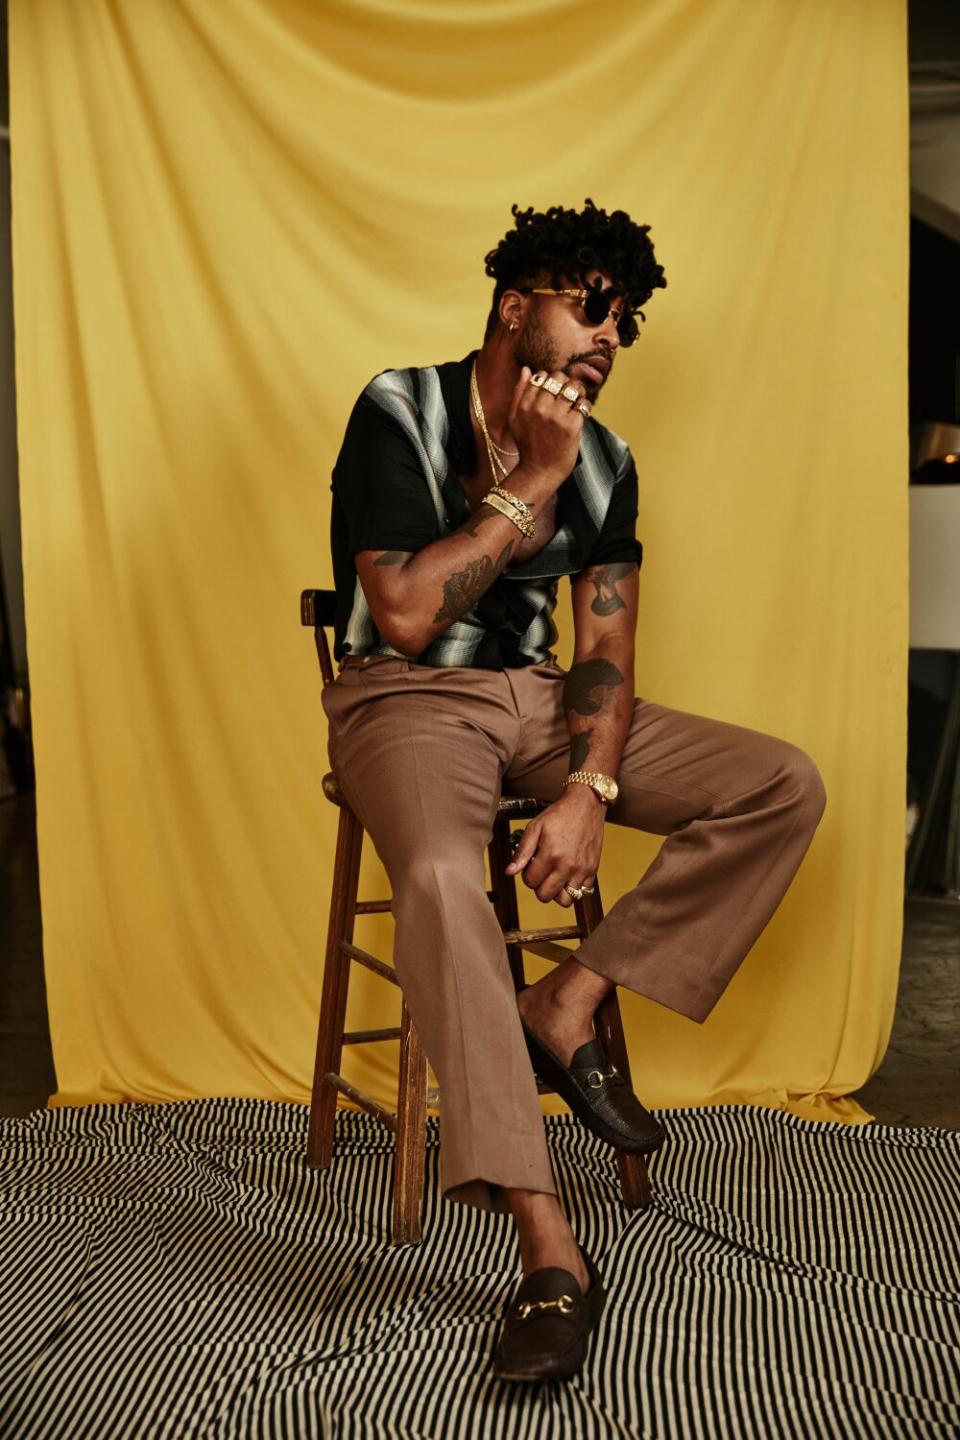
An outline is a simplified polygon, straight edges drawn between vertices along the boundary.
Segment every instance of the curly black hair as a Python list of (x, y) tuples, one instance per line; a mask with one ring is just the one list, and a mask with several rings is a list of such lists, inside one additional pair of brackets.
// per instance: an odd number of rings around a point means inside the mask
[(542, 213), (512, 205), (515, 225), (485, 257), (485, 272), (497, 281), (484, 339), (489, 339), (497, 327), (499, 299), (507, 289), (526, 287), (548, 273), (552, 287), (561, 288), (564, 281), (585, 283), (583, 278), (592, 269), (602, 270), (624, 292), (626, 308), (641, 319), (647, 318), (639, 308), (650, 298), (654, 289), (667, 287), (663, 267), (656, 262), (653, 246), (647, 235), (651, 226), (635, 224), (624, 210), (616, 210), (609, 214), (587, 197), (582, 212), (554, 205)]

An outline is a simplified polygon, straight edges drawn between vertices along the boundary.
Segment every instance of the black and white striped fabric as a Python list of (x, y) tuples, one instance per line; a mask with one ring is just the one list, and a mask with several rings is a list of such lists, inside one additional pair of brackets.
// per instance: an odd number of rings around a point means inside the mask
[(163, 1104), (56, 1109), (1, 1123), (3, 1320), (0, 1434), (12, 1440), (142, 1437), (391, 1437), (462, 1440), (466, 1437), (662, 1437), (666, 1440), (954, 1436), (960, 1432), (960, 1275), (958, 1265), (959, 1134), (935, 1128), (852, 1127), (804, 1121), (782, 1112), (737, 1105), (663, 1112), (669, 1142), (650, 1164), (656, 1203), (643, 1213), (621, 1206), (613, 1155), (568, 1115), (547, 1120), (560, 1197), (609, 1286), (609, 1300), (585, 1370), (567, 1383), (529, 1387), (493, 1379), (490, 1364), (501, 1312), (520, 1274), (510, 1218), (441, 1200), (435, 1120), (431, 1120), (424, 1239), (415, 1247), (388, 1243), (393, 1141), (369, 1116), (341, 1111), (334, 1165), (318, 1173), (305, 1167), (306, 1108), (265, 1101), (213, 1099)]

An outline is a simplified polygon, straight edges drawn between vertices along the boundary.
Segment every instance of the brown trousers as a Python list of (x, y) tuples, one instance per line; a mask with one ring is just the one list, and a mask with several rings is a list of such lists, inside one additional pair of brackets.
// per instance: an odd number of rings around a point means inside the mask
[[(369, 834), (390, 878), (395, 922), (394, 961), (410, 1011), (439, 1082), (442, 1186), (445, 1197), (491, 1210), (507, 1209), (499, 1186), (556, 1192), (534, 1076), (522, 1034), (502, 931), (487, 895), (485, 856), (501, 793), (555, 800), (569, 768), (570, 736), (561, 700), (566, 671), (554, 661), (499, 672), (472, 667), (428, 666), (390, 656), (346, 657), (334, 682), (323, 689), (331, 767), (348, 802)], [(825, 806), (825, 788), (813, 759), (794, 744), (761, 732), (637, 698), (616, 778), (620, 794), (606, 821), (669, 837), (636, 885), (620, 898), (576, 952), (578, 960), (607, 978), (702, 1023), (773, 914), (803, 859)]]

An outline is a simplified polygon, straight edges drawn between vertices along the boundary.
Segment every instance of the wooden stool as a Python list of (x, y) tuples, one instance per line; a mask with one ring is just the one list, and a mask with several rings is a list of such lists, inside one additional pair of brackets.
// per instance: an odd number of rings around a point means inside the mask
[[(334, 868), (308, 1137), (307, 1163), (316, 1169), (328, 1166), (332, 1159), (338, 1093), (344, 1094), (396, 1133), (392, 1240), (398, 1244), (420, 1241), (427, 1107), (440, 1101), (437, 1087), (428, 1087), (426, 1055), (401, 993), (401, 1023), (397, 1028), (344, 1032), (350, 964), (355, 960), (394, 985), (400, 986), (394, 968), (353, 942), (355, 915), (390, 911), (391, 899), (357, 899), (364, 828), (340, 791), (331, 772), (322, 781), (324, 793), (340, 810)], [(558, 941), (586, 937), (603, 917), (598, 880), (593, 894), (574, 901), (576, 925), (523, 930), (518, 927), (516, 877), (503, 873), (511, 855), (510, 820), (535, 816), (550, 803), (536, 799), (501, 797), (488, 851), (493, 890), (487, 892), (502, 928), (515, 987), (524, 985), (523, 950), (561, 963), (572, 952)], [(339, 1073), (343, 1045), (400, 1039), (397, 1112), (389, 1111), (349, 1083)], [(301, 597), (301, 623), (313, 627), (324, 685), (332, 683), (334, 675), (324, 627), (334, 625), (335, 591), (305, 590)], [(612, 989), (595, 1014), (596, 1028), (608, 1055), (629, 1085), (630, 1070), (616, 988)], [(645, 1157), (617, 1151), (623, 1203), (643, 1209), (652, 1202)], [(553, 1087), (538, 1081), (539, 1093), (552, 1093)]]

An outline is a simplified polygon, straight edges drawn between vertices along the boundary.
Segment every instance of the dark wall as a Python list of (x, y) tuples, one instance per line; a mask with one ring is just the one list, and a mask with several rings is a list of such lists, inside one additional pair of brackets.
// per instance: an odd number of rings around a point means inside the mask
[(910, 223), (909, 412), (911, 424), (926, 421), (960, 423), (960, 245), (913, 216)]

